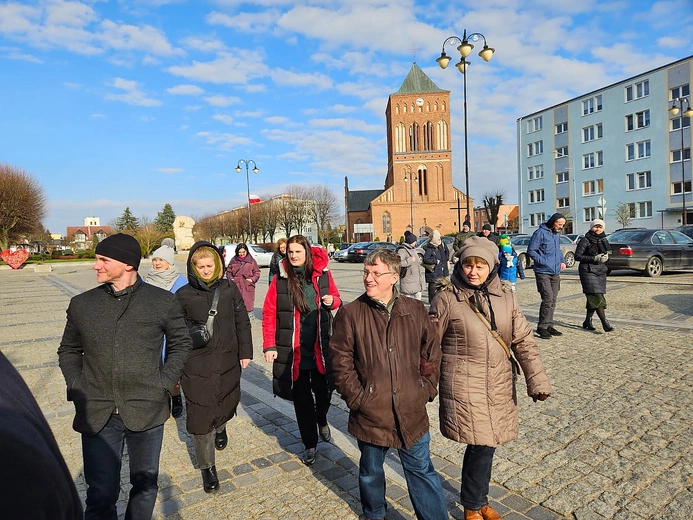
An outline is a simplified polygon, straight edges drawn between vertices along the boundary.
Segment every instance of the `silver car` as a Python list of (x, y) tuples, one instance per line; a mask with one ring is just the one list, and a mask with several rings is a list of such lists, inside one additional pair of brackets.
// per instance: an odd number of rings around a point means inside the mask
[[(259, 267), (269, 267), (273, 253), (267, 251), (260, 246), (253, 244), (247, 244), (250, 250), (249, 251), (250, 255), (255, 259)], [(223, 251), (222, 255), (227, 266), (232, 257), (235, 256), (235, 250), (238, 244), (233, 243), (223, 246)]]
[[(511, 242), (518, 255), (518, 261), (525, 269), (531, 267), (533, 262), (527, 253), (527, 248), (531, 239), (531, 235), (518, 235), (511, 238)], [(560, 238), (560, 247), (565, 259), (566, 267), (571, 269), (575, 264), (575, 256), (576, 244), (571, 241), (567, 236), (563, 235)]]

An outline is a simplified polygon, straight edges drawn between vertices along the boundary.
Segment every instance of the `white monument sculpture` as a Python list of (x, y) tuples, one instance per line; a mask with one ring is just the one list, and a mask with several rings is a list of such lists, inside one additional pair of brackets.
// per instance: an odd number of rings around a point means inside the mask
[(176, 248), (178, 251), (185, 250), (189, 250), (195, 242), (192, 231), (195, 222), (192, 218), (185, 216), (177, 216), (174, 221), (173, 228), (175, 238)]

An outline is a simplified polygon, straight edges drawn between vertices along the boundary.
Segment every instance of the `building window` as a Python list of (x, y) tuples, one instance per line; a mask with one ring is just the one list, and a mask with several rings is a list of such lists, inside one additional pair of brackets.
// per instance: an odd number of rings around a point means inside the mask
[(536, 141), (536, 142), (528, 144), (528, 157), (530, 157), (544, 153), (543, 152), (543, 141)]
[(626, 87), (625, 88), (625, 98), (626, 102), (632, 101), (634, 99), (639, 99), (645, 97), (649, 95), (649, 80), (645, 80)]
[(561, 198), (557, 199), (557, 209), (565, 208), (569, 208), (570, 204), (570, 199), (566, 197), (567, 198)]
[(582, 101), (583, 111), (583, 115), (587, 115), (592, 113), (602, 111), (602, 96), (600, 95), (595, 96), (595, 97)]
[(625, 101), (628, 102), (633, 100), (633, 87), (634, 86), (630, 85), (625, 87)]
[(391, 232), (391, 216), (389, 212), (385, 211), (382, 217), (382, 232), (385, 234), (390, 234)]
[(681, 121), (683, 121), (683, 128), (689, 128), (690, 126), (690, 117), (684, 117), (686, 116), (682, 117), (684, 118), (678, 117), (674, 119), (671, 119), (671, 131), (680, 130), (681, 128)]
[(545, 221), (545, 213), (541, 212), (539, 213), (534, 213), (529, 215), (530, 227), (538, 227), (541, 223)]
[(420, 132), (418, 123), (414, 122), (409, 128), (409, 151), (421, 151), (420, 144)]
[(532, 190), (528, 192), (528, 194), (529, 204), (539, 203), (544, 202), (545, 198), (544, 197), (544, 191), (543, 189), (539, 189), (537, 190)]
[(556, 158), (558, 158), (568, 156), (568, 147), (566, 146), (562, 147), (560, 147), (556, 149)]
[(598, 152), (593, 152), (583, 155), (583, 169), (589, 169), (603, 166), (603, 151), (596, 151)]
[(635, 214), (634, 218), (652, 218), (652, 201), (646, 201), (644, 202), (637, 202), (635, 205)]
[(556, 182), (557, 184), (569, 182), (569, 173), (570, 172), (566, 171), (565, 172), (561, 172), (557, 173), (557, 178)]
[(588, 142), (592, 141), (596, 139), (600, 139), (603, 137), (602, 133), (602, 128), (603, 128), (601, 123), (583, 128), (583, 142)]
[(676, 100), (674, 99), (690, 96), (690, 84), (685, 84), (680, 86), (670, 89), (670, 100)]
[(639, 142), (627, 144), (626, 147), (626, 161), (633, 161), (631, 160), (646, 158), (651, 156), (651, 145), (649, 140)]
[(437, 150), (449, 150), (448, 139), (448, 130), (446, 121), (442, 120), (437, 123)]
[(590, 222), (596, 219), (596, 208), (594, 207), (587, 207), (583, 209), (584, 214), (583, 217), (583, 222)]
[(643, 172), (631, 173), (626, 175), (627, 179), (627, 191), (646, 189), (652, 187), (651, 171), (645, 171)]
[(406, 129), (404, 124), (400, 122), (396, 125), (395, 130), (395, 149), (396, 153), (402, 153), (406, 152)]
[(650, 126), (650, 109), (639, 112), (636, 113), (637, 125), (637, 129), (648, 127)]
[(528, 180), (532, 180), (539, 179), (543, 178), (544, 174), (544, 170), (543, 165), (542, 163), (541, 165), (531, 166), (528, 167)]
[(625, 121), (626, 131), (633, 131), (634, 129), (634, 116), (631, 114), (625, 116)]
[(682, 156), (684, 161), (691, 159), (691, 148), (684, 148), (683, 151), (680, 149), (671, 151), (671, 163), (677, 163), (682, 161)]
[(556, 125), (555, 126), (555, 134), (559, 134), (567, 132), (568, 128), (568, 126), (567, 122), (563, 122)]
[[(680, 195), (682, 192), (682, 187), (683, 183), (680, 181), (676, 182), (671, 183), (671, 194), (674, 195)], [(692, 185), (691, 181), (686, 181), (685, 184), (685, 192), (687, 193), (691, 193), (691, 189)]]
[(543, 127), (543, 118), (544, 117), (540, 116), (528, 120), (527, 123), (527, 133), (530, 133), (538, 131), (542, 129)]
[(583, 182), (583, 196), (586, 196), (603, 193), (603, 179), (598, 179), (596, 180), (592, 180)]
[(423, 130), (424, 150), (434, 150), (434, 128), (432, 122), (429, 121), (424, 124)]

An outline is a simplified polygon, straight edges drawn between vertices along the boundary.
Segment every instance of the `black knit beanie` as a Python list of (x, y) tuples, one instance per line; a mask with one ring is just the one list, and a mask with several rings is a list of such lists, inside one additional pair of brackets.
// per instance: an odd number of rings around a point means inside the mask
[(95, 253), (121, 262), (131, 266), (138, 270), (141, 258), (141, 250), (139, 242), (133, 236), (122, 233), (118, 233), (107, 237), (98, 244), (95, 250)]

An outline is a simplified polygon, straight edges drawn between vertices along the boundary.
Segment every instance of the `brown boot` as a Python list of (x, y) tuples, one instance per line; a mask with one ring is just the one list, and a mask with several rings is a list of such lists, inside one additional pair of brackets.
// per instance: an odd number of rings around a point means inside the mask
[(501, 515), (496, 511), (488, 504), (481, 508), (480, 512), (482, 516), (483, 520), (502, 520)]
[(476, 510), (464, 509), (464, 519), (467, 520), (483, 520), (483, 518), (482, 514), (480, 510)]

